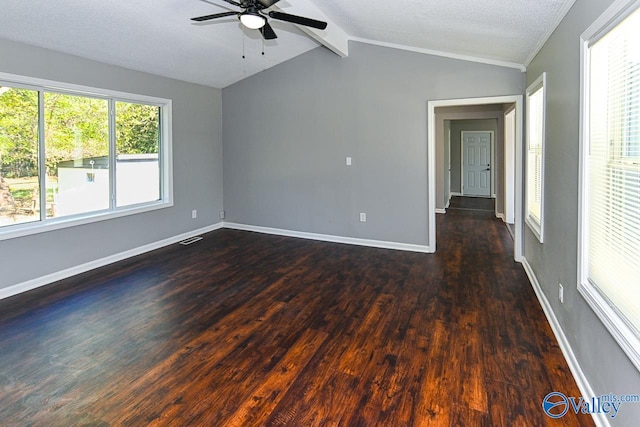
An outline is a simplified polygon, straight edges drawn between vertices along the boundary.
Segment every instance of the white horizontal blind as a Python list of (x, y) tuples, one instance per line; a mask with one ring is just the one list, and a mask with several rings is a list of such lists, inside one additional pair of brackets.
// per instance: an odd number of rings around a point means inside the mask
[(587, 279), (611, 304), (636, 334), (640, 335), (640, 12), (637, 10), (589, 48), (590, 65), (589, 96), (589, 142), (586, 173), (588, 200), (586, 216), (587, 254)]
[(527, 213), (526, 222), (538, 237), (539, 241), (543, 242), (544, 178), (544, 150), (545, 128), (545, 90), (546, 72), (527, 89), (527, 156), (526, 179), (526, 205)]
[(528, 124), (528, 175), (527, 186), (528, 208), (528, 213), (539, 225), (541, 221), (542, 183), (542, 153), (543, 131), (543, 90), (541, 86), (529, 96)]

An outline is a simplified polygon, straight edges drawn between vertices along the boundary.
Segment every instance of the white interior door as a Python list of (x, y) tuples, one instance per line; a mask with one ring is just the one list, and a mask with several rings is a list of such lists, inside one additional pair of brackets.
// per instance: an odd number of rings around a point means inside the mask
[(491, 132), (463, 132), (462, 145), (463, 160), (462, 165), (463, 187), (463, 195), (468, 196), (491, 197)]

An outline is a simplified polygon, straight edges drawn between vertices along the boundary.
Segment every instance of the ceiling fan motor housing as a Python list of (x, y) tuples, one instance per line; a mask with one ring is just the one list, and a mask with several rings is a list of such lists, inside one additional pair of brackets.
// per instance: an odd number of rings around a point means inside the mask
[(233, 0), (223, 0), (226, 2), (243, 9), (240, 13), (231, 11), (192, 18), (193, 21), (200, 22), (236, 15), (244, 26), (251, 29), (259, 29), (262, 35), (265, 40), (272, 40), (277, 38), (277, 36), (267, 21), (267, 16), (274, 19), (323, 30), (327, 27), (326, 22), (276, 11), (271, 11), (267, 14), (262, 11), (270, 7), (280, 0), (240, 0), (240, 2)]
[(250, 6), (246, 10), (239, 14), (239, 18), (243, 25), (251, 29), (258, 29), (262, 27), (266, 24), (266, 18), (260, 14), (258, 9), (254, 6)]

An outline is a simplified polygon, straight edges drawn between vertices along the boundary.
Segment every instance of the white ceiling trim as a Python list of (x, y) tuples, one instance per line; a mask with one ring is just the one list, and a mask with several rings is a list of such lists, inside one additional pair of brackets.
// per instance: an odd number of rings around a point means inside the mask
[[(326, 30), (320, 30), (300, 25), (295, 25), (301, 30), (312, 38), (326, 47), (341, 57), (348, 57), (348, 44), (349, 36), (338, 24), (333, 21), (314, 4), (308, 0), (296, 0), (296, 14), (299, 15), (313, 17), (313, 19), (324, 21), (328, 23)], [(283, 12), (288, 13), (287, 11), (283, 10), (276, 5), (272, 6), (272, 10), (279, 10)]]
[(443, 51), (408, 46), (357, 37), (350, 37), (349, 40), (363, 43), (407, 51), (424, 54), (437, 56), (473, 62), (510, 68), (514, 68), (519, 70), (522, 72), (526, 72), (526, 67), (522, 64), (510, 62), (459, 54)]
[(557, 15), (553, 23), (548, 30), (542, 37), (538, 42), (535, 48), (529, 55), (525, 61), (525, 67), (528, 67), (555, 31), (570, 10), (574, 4), (576, 0), (567, 0), (562, 6)]

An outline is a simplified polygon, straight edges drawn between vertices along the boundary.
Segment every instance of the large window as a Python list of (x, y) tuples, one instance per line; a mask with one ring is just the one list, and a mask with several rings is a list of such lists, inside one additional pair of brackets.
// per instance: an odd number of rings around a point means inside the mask
[(544, 187), (544, 152), (545, 130), (545, 97), (546, 73), (543, 73), (527, 90), (527, 148), (526, 157), (527, 161), (526, 170), (526, 222), (540, 242), (543, 242)]
[(640, 370), (640, 257), (640, 19), (639, 0), (614, 3), (615, 9), (611, 9), (583, 35), (583, 122), (581, 166), (580, 265), (580, 290)]
[(66, 85), (60, 86), (50, 82), (35, 81), (0, 74), (0, 239), (15, 237), (55, 228), (109, 218), (167, 206), (171, 204), (170, 159), (170, 101), (153, 98)]

